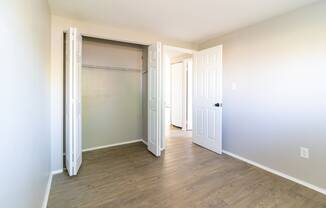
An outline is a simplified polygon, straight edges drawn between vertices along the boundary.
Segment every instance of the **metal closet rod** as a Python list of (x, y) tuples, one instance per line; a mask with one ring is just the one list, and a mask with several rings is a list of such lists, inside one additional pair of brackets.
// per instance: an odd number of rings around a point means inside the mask
[(102, 69), (110, 70), (125, 71), (135, 72), (139, 72), (143, 71), (140, 69), (132, 68), (118, 67), (104, 66), (92, 65), (84, 64), (81, 66), (87, 68)]

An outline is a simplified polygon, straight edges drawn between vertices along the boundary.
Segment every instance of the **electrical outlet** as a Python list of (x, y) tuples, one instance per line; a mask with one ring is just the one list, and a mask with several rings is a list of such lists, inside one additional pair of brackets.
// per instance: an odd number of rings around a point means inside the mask
[(309, 157), (309, 149), (304, 147), (301, 147), (300, 150), (300, 156), (303, 158), (308, 159)]

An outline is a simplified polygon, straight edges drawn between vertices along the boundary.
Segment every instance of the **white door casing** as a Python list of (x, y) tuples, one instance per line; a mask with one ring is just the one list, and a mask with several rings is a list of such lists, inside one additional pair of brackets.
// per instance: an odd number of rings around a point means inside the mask
[(212, 47), (198, 52), (194, 55), (193, 70), (193, 141), (194, 143), (222, 155), (222, 46)]
[(82, 162), (82, 149), (81, 108), (81, 66), (82, 62), (81, 58), (82, 40), (82, 36), (78, 33), (76, 28), (69, 28), (66, 34), (66, 76), (65, 80), (66, 92), (65, 98), (66, 102), (65, 107), (66, 105), (65, 113), (66, 125), (65, 129), (66, 133), (65, 137), (66, 141), (66, 167), (68, 172), (70, 176), (77, 175), (77, 174)]
[(186, 129), (188, 130), (192, 130), (192, 115), (193, 111), (192, 106), (192, 59), (188, 59), (190, 60), (186, 60), (186, 78), (187, 76), (186, 82), (187, 80), (186, 88), (187, 92), (186, 109)]
[[(164, 119), (165, 121), (165, 125), (164, 129), (165, 135), (169, 134), (170, 130), (171, 120), (171, 63), (170, 59), (167, 54), (164, 54), (164, 45), (163, 47), (163, 78), (162, 76), (163, 80), (162, 80), (164, 87), (164, 92), (163, 101), (165, 109)], [(167, 144), (166, 138), (164, 137), (162, 137), (162, 142), (161, 151), (165, 149)]]
[(161, 142), (164, 135), (164, 116), (161, 114), (164, 113), (164, 106), (162, 100), (163, 95), (162, 70), (162, 45), (158, 42), (148, 47), (148, 150), (156, 156), (159, 157), (161, 153)]

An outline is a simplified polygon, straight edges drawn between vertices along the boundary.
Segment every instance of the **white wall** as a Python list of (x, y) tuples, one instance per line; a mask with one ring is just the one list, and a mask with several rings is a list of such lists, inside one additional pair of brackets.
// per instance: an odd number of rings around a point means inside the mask
[[(141, 80), (143, 65), (143, 46), (127, 44), (120, 44), (115, 42), (95, 39), (83, 39), (83, 57), (82, 84), (82, 111), (83, 149), (91, 148), (125, 142), (139, 139), (143, 139), (142, 124), (142, 101)], [(111, 67), (115, 67), (132, 69), (132, 71), (124, 71), (104, 69), (99, 69), (84, 67), (87, 65), (93, 65)]]
[(1, 145), (0, 158), (1, 167), (0, 176), (0, 207), (21, 208), (36, 208), (41, 207), (50, 171), (50, 79), (49, 75), (50, 47), (50, 19), (48, 5), (46, 0), (33, 0), (29, 1), (13, 0), (1, 1), (0, 8), (0, 31), (1, 45), (0, 49), (1, 65), (0, 88), (1, 99), (0, 106), (0, 147)]
[(96, 24), (55, 16), (51, 16), (51, 142), (52, 154), (51, 158), (52, 170), (62, 170), (63, 166), (63, 160), (62, 156), (63, 150), (63, 33), (71, 26), (77, 27), (82, 34), (87, 35), (91, 37), (95, 37), (112, 40), (118, 40), (133, 43), (145, 44), (150, 44), (160, 40), (164, 43), (167, 43), (171, 45), (192, 49), (194, 46), (191, 44), (179, 41), (165, 39), (161, 39), (161, 37), (152, 36), (147, 34), (107, 27), (102, 25)]
[[(244, 29), (237, 31), (225, 36), (202, 44), (202, 48), (223, 44), (223, 93), (224, 97), (223, 106), (223, 149), (305, 181), (319, 187), (326, 188), (326, 150), (326, 84), (325, 80), (326, 74), (326, 1), (321, 1), (320, 3), (309, 6), (290, 13)], [(299, 158), (299, 147), (306, 147), (310, 149), (310, 160)], [(237, 83), (237, 89), (232, 91), (232, 83)]]

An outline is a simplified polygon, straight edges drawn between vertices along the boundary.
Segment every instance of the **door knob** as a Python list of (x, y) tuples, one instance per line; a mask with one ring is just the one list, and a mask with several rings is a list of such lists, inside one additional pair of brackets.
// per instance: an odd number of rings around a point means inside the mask
[(223, 105), (221, 103), (217, 103), (213, 106), (217, 107), (221, 107)]

